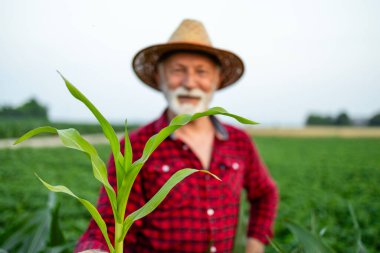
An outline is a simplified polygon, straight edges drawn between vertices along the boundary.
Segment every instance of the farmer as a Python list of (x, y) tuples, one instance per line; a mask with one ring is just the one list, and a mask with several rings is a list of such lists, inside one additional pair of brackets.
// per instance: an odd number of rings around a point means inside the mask
[[(179, 129), (164, 141), (150, 157), (138, 176), (132, 190), (127, 207), (127, 215), (145, 204), (170, 177), (173, 173), (183, 168), (205, 169), (220, 177), (222, 181), (217, 180), (204, 173), (195, 173), (177, 185), (154, 212), (133, 224), (125, 239), (125, 252), (147, 253), (158, 252), (232, 252), (238, 220), (240, 195), (242, 188), (247, 190), (248, 199), (251, 205), (248, 230), (247, 253), (264, 253), (264, 246), (272, 235), (272, 229), (278, 200), (277, 189), (250, 138), (246, 133), (232, 126), (221, 123), (216, 117), (212, 116), (198, 119)], [(213, 47), (204, 26), (200, 22), (193, 20), (184, 20), (170, 38), (168, 43), (148, 47), (137, 53), (133, 61), (133, 68), (138, 77), (148, 86), (163, 93), (168, 103), (168, 107), (158, 119), (132, 133), (130, 137), (133, 149), (133, 159), (141, 157), (144, 145), (149, 138), (167, 125), (175, 115), (186, 113), (191, 114), (206, 110), (215, 91), (223, 89), (233, 84), (242, 76), (244, 68), (243, 63), (239, 57), (233, 53)], [(75, 252), (107, 252), (107, 245), (96, 223), (92, 220), (87, 231), (82, 236), (76, 245)], [(114, 231), (113, 215), (105, 190), (102, 188), (98, 202), (98, 210), (105, 219), (111, 236)], [(114, 160), (111, 156), (108, 168), (110, 184), (116, 185)], [(121, 144), (123, 150), (124, 140)]]

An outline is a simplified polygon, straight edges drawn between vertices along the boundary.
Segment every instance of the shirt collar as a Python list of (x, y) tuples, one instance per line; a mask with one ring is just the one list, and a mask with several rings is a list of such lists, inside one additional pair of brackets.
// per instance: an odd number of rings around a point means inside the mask
[[(212, 123), (216, 131), (216, 135), (217, 139), (224, 141), (228, 140), (229, 136), (228, 132), (224, 125), (218, 120), (218, 118), (213, 115), (209, 116)], [(155, 131), (158, 132), (163, 128), (169, 125), (169, 122), (167, 114), (169, 109), (165, 109), (164, 111), (159, 118), (155, 121), (154, 126), (155, 124)], [(172, 133), (170, 136), (171, 139), (175, 139), (174, 135)]]

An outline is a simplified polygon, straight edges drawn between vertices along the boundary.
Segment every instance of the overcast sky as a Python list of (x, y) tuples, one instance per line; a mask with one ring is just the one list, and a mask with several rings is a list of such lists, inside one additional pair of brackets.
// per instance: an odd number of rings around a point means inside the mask
[(256, 0), (214, 1), (197, 0), (187, 1), (151, 1), (45, 0), (0, 0), (0, 105), (18, 105), (33, 96), (49, 108), (49, 117), (54, 120), (92, 121), (93, 117), (84, 106), (71, 97), (56, 71), (60, 71), (90, 99), (109, 120), (122, 122), (126, 117), (131, 121), (149, 121), (158, 116), (166, 105), (161, 94), (143, 85), (134, 75), (131, 68), (131, 60), (137, 51), (149, 45), (166, 42), (183, 18), (200, 19), (206, 26), (214, 46), (232, 51), (241, 56), (246, 66), (245, 76), (235, 85), (216, 94), (212, 105), (222, 106), (228, 110), (259, 122), (264, 126), (301, 126), (310, 112), (335, 115), (344, 109), (353, 117), (369, 117), (380, 110), (380, 0), (294, 0), (260, 1)]

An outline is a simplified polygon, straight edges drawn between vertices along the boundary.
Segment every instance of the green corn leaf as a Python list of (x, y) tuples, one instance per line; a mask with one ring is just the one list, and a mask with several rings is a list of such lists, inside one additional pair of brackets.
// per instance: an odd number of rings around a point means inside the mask
[(310, 222), (311, 227), (311, 231), (313, 235), (317, 235), (317, 224), (316, 217), (314, 209), (311, 214), (311, 224)]
[[(121, 187), (123, 180), (125, 177), (127, 170), (130, 169), (132, 163), (133, 157), (132, 147), (131, 144), (127, 127), (127, 120), (125, 120), (125, 128), (124, 141), (125, 139), (124, 148), (124, 162), (122, 166), (124, 169), (122, 172), (122, 177), (117, 177), (118, 182), (118, 186), (120, 186)], [(122, 215), (122, 211), (121, 214), (119, 215)]]
[(62, 130), (56, 130), (62, 142), (66, 147), (78, 150), (88, 154), (91, 160), (93, 167), (94, 176), (104, 185), (108, 188), (113, 191), (112, 187), (108, 181), (108, 175), (106, 166), (99, 156), (94, 146), (91, 145), (88, 141), (84, 139), (76, 129), (66, 129)]
[(132, 164), (130, 168), (126, 171), (126, 175), (122, 182), (122, 184), (119, 191), (118, 190), (117, 200), (117, 204), (118, 216), (120, 216), (124, 215), (129, 197), (130, 192), (137, 175), (141, 169), (144, 163), (140, 162), (136, 161), (136, 162)]
[(131, 166), (133, 158), (132, 148), (127, 127), (127, 119), (125, 122), (125, 138), (124, 155), (124, 167), (126, 171)]
[(50, 236), (49, 245), (52, 246), (57, 246), (62, 245), (66, 243), (66, 241), (62, 232), (62, 231), (59, 219), (60, 219), (59, 214), (59, 209), (60, 205), (57, 205), (52, 212), (52, 219), (50, 231)]
[(164, 128), (158, 133), (149, 138), (149, 139), (145, 145), (142, 156), (134, 163), (124, 179), (120, 188), (119, 193), (117, 198), (119, 214), (124, 213), (131, 189), (134, 182), (143, 165), (149, 157), (162, 141), (179, 128), (192, 121), (202, 117), (207, 116), (219, 114), (227, 116), (234, 118), (238, 121), (245, 124), (258, 124), (255, 122), (250, 120), (228, 112), (224, 108), (218, 107), (213, 107), (206, 111), (201, 113), (197, 113), (193, 115), (184, 114), (176, 116), (170, 123), (167, 127)]
[(119, 144), (118, 139), (114, 131), (114, 130), (110, 124), (98, 110), (84, 95), (61, 74), (58, 72), (61, 76), (65, 83), (68, 89), (73, 96), (86, 105), (88, 109), (92, 112), (99, 122), (103, 130), (105, 135), (110, 142), (112, 150), (114, 154), (116, 158), (116, 153), (119, 152)]
[(123, 226), (123, 231), (122, 236), (118, 239), (119, 241), (123, 240), (133, 222), (144, 217), (154, 211), (158, 206), (165, 198), (171, 190), (176, 185), (187, 177), (196, 172), (201, 172), (209, 174), (215, 178), (220, 180), (217, 176), (205, 170), (199, 170), (186, 168), (178, 171), (172, 175), (169, 179), (151, 199), (142, 207), (129, 215), (125, 220)]
[(79, 132), (74, 129), (67, 129), (59, 130), (55, 128), (48, 126), (44, 126), (46, 127), (41, 127), (31, 130), (18, 139), (14, 144), (20, 143), (36, 135), (43, 133), (53, 133), (58, 134), (62, 142), (66, 147), (82, 151), (88, 154), (90, 158), (94, 159), (93, 163), (94, 167), (94, 175), (100, 182), (108, 184), (102, 178), (107, 178), (107, 172), (106, 168), (104, 164), (99, 157), (95, 148), (83, 138), (80, 136)]
[(141, 158), (144, 163), (148, 158), (159, 145), (165, 139), (176, 130), (192, 121), (205, 116), (215, 115), (218, 114), (228, 116), (234, 118), (241, 123), (246, 124), (257, 124), (257, 123), (248, 119), (239, 116), (234, 114), (228, 113), (224, 108), (218, 107), (213, 107), (206, 111), (201, 113), (197, 113), (191, 116), (186, 114), (177, 116), (172, 120), (168, 126), (164, 128), (157, 134), (152, 136), (147, 142), (143, 151), (143, 154)]
[(123, 216), (119, 217), (116, 212), (117, 204), (116, 194), (113, 188), (109, 183), (107, 169), (105, 163), (101, 159), (98, 154), (94, 146), (84, 139), (76, 129), (64, 129), (60, 130), (49, 126), (45, 126), (31, 130), (21, 137), (15, 142), (16, 144), (21, 142), (38, 134), (43, 133), (57, 133), (59, 136), (61, 141), (65, 146), (69, 148), (78, 150), (83, 152), (87, 154), (90, 158), (95, 178), (103, 184), (106, 190), (108, 196), (114, 213), (117, 218), (121, 223)]
[(33, 232), (32, 236), (30, 238), (30, 243), (28, 246), (27, 250), (23, 252), (29, 253), (32, 253), (39, 252), (46, 246), (48, 239), (49, 232), (52, 219), (51, 212), (50, 214), (49, 210), (44, 210), (41, 214), (40, 222), (37, 227)]
[(36, 135), (43, 133), (53, 133), (58, 134), (62, 142), (66, 147), (82, 151), (88, 154), (92, 158), (94, 158), (93, 164), (95, 165), (94, 170), (94, 175), (99, 181), (103, 183), (102, 177), (107, 179), (107, 172), (106, 168), (104, 164), (99, 157), (95, 148), (82, 137), (80, 135), (78, 131), (74, 129), (67, 129), (59, 130), (55, 128), (48, 126), (43, 126), (45, 127), (40, 127), (29, 131), (18, 139), (14, 144), (18, 144)]
[(61, 185), (54, 186), (49, 184), (43, 180), (36, 174), (35, 174), (38, 179), (43, 183), (45, 187), (54, 192), (59, 192), (67, 194), (75, 198), (83, 204), (89, 212), (94, 220), (97, 224), (101, 231), (106, 241), (108, 246), (112, 253), (114, 249), (112, 245), (108, 236), (106, 223), (105, 223), (103, 219), (94, 205), (93, 205), (88, 201), (77, 196), (70, 190), (66, 187)]
[(319, 232), (319, 236), (322, 238), (325, 233), (326, 233), (327, 229), (327, 227), (323, 227)]
[[(53, 232), (56, 228), (57, 214), (58, 206), (55, 201), (55, 195), (52, 191), (49, 195), (49, 199), (46, 207), (43, 208), (34, 213), (24, 216), (23, 214), (20, 220), (12, 221), (13, 227), (5, 231), (0, 237), (0, 247), (11, 252), (33, 253), (38, 252), (45, 252), (47, 245), (51, 245), (54, 243), (64, 243), (62, 231), (54, 231), (54, 235), (53, 242), (51, 237)], [(48, 241), (50, 236), (50, 242)]]
[(50, 233), (49, 246), (57, 246), (62, 245), (67, 242), (66, 241), (62, 232), (61, 226), (60, 225), (59, 216), (60, 204), (56, 202), (56, 196), (54, 192), (49, 192), (49, 198), (48, 205), (52, 218), (50, 228)]
[(114, 214), (117, 219), (121, 221), (123, 217), (119, 217), (117, 214), (117, 203), (116, 194), (113, 188), (110, 184), (108, 180), (108, 175), (106, 166), (99, 156), (95, 148), (81, 136), (77, 130), (73, 129), (67, 129), (63, 130), (57, 130), (57, 131), (62, 142), (65, 146), (74, 149), (84, 152), (89, 155), (92, 165), (94, 177), (103, 184), (110, 200), (111, 206)]
[(12, 222), (9, 227), (8, 227), (3, 231), (0, 234), (0, 248), (4, 249), (5, 250), (10, 250), (16, 245), (22, 242), (25, 238), (24, 234), (26, 234), (25, 229), (33, 218), (33, 216), (28, 213), (29, 214), (23, 213), (20, 215), (14, 220)]
[(170, 125), (184, 125), (190, 122), (192, 118), (192, 115), (188, 114), (182, 114), (175, 116), (171, 121), (169, 124)]
[(317, 237), (310, 232), (296, 224), (292, 222), (286, 220), (285, 225), (289, 230), (290, 230), (300, 243), (304, 246), (305, 252), (306, 253), (333, 253), (334, 251), (326, 245), (323, 242), (319, 237)]
[(195, 114), (192, 119), (193, 120), (200, 117), (214, 115), (218, 114), (234, 118), (234, 119), (243, 124), (248, 124), (253, 125), (258, 124), (258, 123), (248, 119), (235, 114), (230, 113), (223, 108), (221, 107), (213, 107), (208, 110), (204, 112)]
[(270, 244), (277, 253), (285, 253), (285, 250), (283, 249), (282, 248), (278, 243), (273, 240), (272, 240), (268, 237), (266, 238), (269, 240)]
[(5, 234), (5, 240), (0, 241), (1, 246), (0, 247), (10, 252), (31, 252), (32, 249), (38, 252), (43, 249), (47, 242), (48, 238), (47, 233), (43, 232), (50, 228), (48, 227), (50, 223), (51, 217), (49, 211), (45, 208), (40, 210), (32, 215), (28, 216), (26, 220), (20, 221), (16, 221), (17, 225), (16, 230), (10, 231), (5, 232), (11, 234)]
[(64, 81), (68, 89), (73, 96), (84, 104), (85, 104), (87, 108), (91, 111), (96, 118), (100, 124), (102, 128), (104, 134), (109, 141), (113, 155), (115, 159), (115, 162), (117, 178), (123, 174), (121, 165), (123, 164), (123, 157), (120, 151), (120, 145), (118, 139), (114, 130), (110, 124), (92, 103), (73, 85), (60, 73), (58, 72)]
[(15, 141), (13, 145), (19, 144), (20, 143), (36, 135), (43, 133), (51, 133), (55, 134), (57, 133), (57, 129), (49, 126), (42, 126), (44, 127), (39, 127), (27, 132), (26, 134), (25, 134)]
[(348, 203), (348, 206), (350, 214), (354, 227), (354, 228), (356, 231), (360, 231), (360, 228), (358, 220), (355, 212), (353, 207), (351, 203)]
[(348, 203), (348, 206), (350, 214), (354, 227), (356, 234), (357, 247), (356, 250), (357, 253), (366, 253), (367, 251), (366, 247), (365, 246), (362, 241), (361, 229), (355, 212), (353, 207), (351, 203)]

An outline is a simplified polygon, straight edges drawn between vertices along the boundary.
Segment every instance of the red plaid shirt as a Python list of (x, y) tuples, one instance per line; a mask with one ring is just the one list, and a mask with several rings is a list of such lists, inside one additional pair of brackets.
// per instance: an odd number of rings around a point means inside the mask
[[(166, 198), (157, 209), (146, 217), (134, 223), (126, 237), (124, 251), (129, 252), (147, 253), (158, 252), (231, 252), (238, 220), (240, 196), (242, 188), (246, 188), (251, 207), (248, 236), (256, 238), (267, 244), (267, 236), (271, 237), (278, 199), (277, 189), (250, 138), (246, 133), (232, 126), (221, 124), (213, 115), (211, 118), (217, 131), (214, 141), (212, 159), (209, 168), (203, 168), (200, 161), (188, 146), (181, 141), (170, 136), (154, 151), (139, 174), (133, 187), (127, 207), (127, 214), (139, 208), (157, 192), (173, 173), (183, 168), (207, 169), (222, 179), (222, 181), (216, 180), (204, 173), (196, 173), (190, 176), (173, 188)], [(168, 124), (165, 112), (159, 119), (147, 125), (132, 133), (130, 137), (133, 149), (134, 160), (141, 156), (146, 140)], [(87, 249), (96, 249), (107, 250), (107, 246), (103, 237), (95, 222), (91, 220), (88, 230), (82, 235), (75, 249), (75, 253)], [(107, 224), (111, 242), (114, 241), (114, 231), (113, 214), (104, 188), (102, 188), (98, 202), (98, 209)], [(116, 185), (114, 161), (112, 155), (108, 167), (110, 184)], [(122, 140), (122, 151), (124, 145)]]

